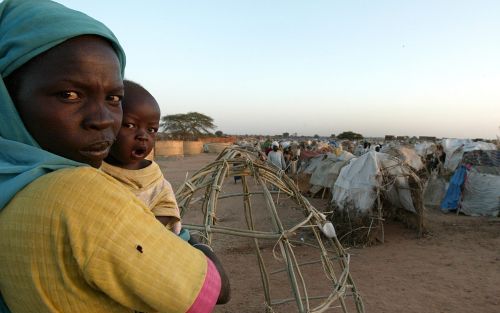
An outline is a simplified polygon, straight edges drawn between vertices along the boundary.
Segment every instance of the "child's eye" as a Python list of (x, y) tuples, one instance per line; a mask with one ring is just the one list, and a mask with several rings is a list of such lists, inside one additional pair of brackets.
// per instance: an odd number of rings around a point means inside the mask
[(130, 123), (124, 123), (123, 126), (125, 128), (134, 128), (134, 124)]
[(156, 128), (150, 127), (152, 128), (148, 128), (148, 132), (151, 133), (157, 133), (158, 129)]
[(79, 94), (77, 92), (73, 91), (62, 91), (64, 92), (60, 92), (59, 95), (62, 99), (66, 100), (70, 100), (70, 101), (79, 99)]

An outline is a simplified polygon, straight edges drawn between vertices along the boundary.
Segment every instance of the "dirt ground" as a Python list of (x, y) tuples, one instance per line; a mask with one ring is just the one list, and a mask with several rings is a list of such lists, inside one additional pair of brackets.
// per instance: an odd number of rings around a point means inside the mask
[[(471, 217), (440, 213), (437, 209), (427, 209), (425, 221), (427, 233), (423, 238), (417, 238), (415, 231), (406, 228), (399, 222), (385, 222), (385, 243), (370, 247), (347, 249), (351, 255), (350, 272), (364, 302), (366, 312), (406, 313), (446, 312), (463, 313), (467, 312), (484, 313), (500, 313), (500, 219)], [(236, 312), (240, 313), (265, 312), (263, 289), (252, 241), (246, 238), (224, 235), (214, 236), (213, 246), (229, 273), (232, 289), (232, 299), (229, 304), (216, 307), (216, 312)], [(161, 158), (157, 160), (175, 191), (185, 179), (216, 158), (216, 154), (203, 154), (195, 156)], [(243, 224), (240, 199), (230, 198), (218, 202), (217, 218), (222, 225), (236, 227)], [(290, 297), (290, 288), (286, 277), (279, 277), (273, 280), (272, 297)], [(279, 208), (282, 220), (293, 222), (301, 213), (283, 201)], [(324, 287), (315, 285), (322, 274), (321, 264), (305, 273), (306, 279), (312, 282), (311, 294)], [(272, 268), (277, 262), (272, 253), (275, 248), (273, 243), (263, 243), (261, 247), (266, 261)], [(200, 223), (202, 212), (195, 208), (184, 215), (184, 223)], [(298, 257), (308, 258), (313, 252), (309, 246), (297, 245), (294, 250)], [(241, 182), (235, 183), (231, 178), (223, 185), (224, 192), (230, 193), (241, 188)], [(275, 308), (275, 312), (297, 312), (297, 307), (289, 304)], [(310, 199), (311, 203), (320, 211), (326, 208), (326, 200)], [(256, 224), (263, 227), (267, 225), (266, 216), (254, 216)], [(341, 312), (341, 309), (331, 309), (326, 312)]]

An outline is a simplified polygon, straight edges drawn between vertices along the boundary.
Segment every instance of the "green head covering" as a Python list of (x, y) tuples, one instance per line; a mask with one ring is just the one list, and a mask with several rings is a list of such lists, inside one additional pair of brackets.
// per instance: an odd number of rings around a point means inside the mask
[(0, 5), (0, 155), (0, 210), (21, 189), (35, 179), (51, 171), (67, 167), (85, 165), (56, 155), (41, 149), (26, 129), (5, 86), (4, 78), (30, 60), (38, 55), (71, 38), (82, 35), (98, 35), (108, 39), (114, 48), (121, 64), (122, 78), (125, 65), (125, 55), (116, 37), (105, 25), (82, 13), (68, 8), (55, 2), (43, 0), (5, 0)]

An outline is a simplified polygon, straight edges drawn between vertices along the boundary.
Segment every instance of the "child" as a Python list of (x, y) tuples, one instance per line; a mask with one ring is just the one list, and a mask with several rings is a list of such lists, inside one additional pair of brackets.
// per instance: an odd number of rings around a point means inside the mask
[[(159, 127), (160, 115), (160, 110), (157, 102), (147, 90), (135, 82), (124, 80), (124, 88), (125, 96), (122, 102), (123, 118), (121, 128), (107, 158), (103, 162), (101, 170), (113, 177), (124, 185), (151, 209), (156, 218), (169, 229), (179, 235), (181, 229), (180, 214), (171, 184), (165, 179), (157, 163), (146, 159), (152, 150), (154, 145), (155, 137)], [(187, 230), (182, 233), (187, 236)]]

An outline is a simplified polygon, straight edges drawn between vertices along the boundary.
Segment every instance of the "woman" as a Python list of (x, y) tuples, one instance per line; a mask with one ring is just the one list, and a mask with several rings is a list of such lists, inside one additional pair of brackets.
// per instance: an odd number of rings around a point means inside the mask
[(207, 247), (198, 244), (195, 249), (164, 228), (142, 203), (113, 179), (97, 169), (107, 154), (120, 126), (125, 56), (116, 38), (105, 26), (85, 15), (53, 2), (36, 0), (32, 1), (6, 0), (0, 4), (0, 187), (0, 291), (11, 312), (130, 312), (134, 311), (185, 312), (210, 312), (217, 300), (222, 303), (229, 299), (227, 279), (216, 259)]

